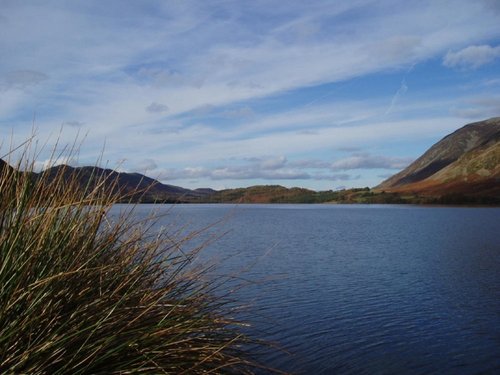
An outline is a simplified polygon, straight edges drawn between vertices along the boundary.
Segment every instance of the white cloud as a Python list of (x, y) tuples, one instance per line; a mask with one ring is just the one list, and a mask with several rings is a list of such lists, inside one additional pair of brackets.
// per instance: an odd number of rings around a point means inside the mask
[(138, 77), (155, 86), (160, 87), (176, 85), (183, 83), (186, 80), (177, 72), (173, 72), (166, 69), (155, 68), (141, 67), (137, 73)]
[(34, 162), (33, 166), (33, 170), (36, 172), (40, 172), (49, 168), (61, 165), (69, 165), (74, 167), (78, 166), (78, 162), (74, 158), (70, 157), (58, 157), (56, 158), (49, 159), (43, 160), (38, 160)]
[(481, 97), (470, 98), (466, 100), (461, 101), (460, 106), (452, 108), (451, 113), (458, 117), (472, 120), (473, 119), (479, 120), (491, 117), (496, 117), (500, 116), (500, 96), (487, 96)]
[[(85, 11), (76, 6), (54, 7), (12, 3), (4, 10), (10, 21), (2, 23), (0, 49), (12, 52), (0, 67), (26, 66), (34, 61), (54, 78), (52, 90), (46, 92), (46, 102), (61, 91), (56, 82), (79, 80), (73, 85), (64, 85), (65, 94), (73, 97), (72, 111), (88, 112), (89, 117), (101, 116), (108, 127), (116, 122), (126, 125), (143, 122), (148, 119), (129, 115), (150, 105), (142, 98), (154, 96), (161, 102), (169, 103), (169, 113), (175, 115), (210, 103), (220, 105), (274, 94), (295, 88), (336, 81), (411, 64), (444, 52), (449, 46), (498, 35), (493, 25), (497, 25), (498, 17), (485, 13), (480, 6), (461, 1), (454, 9), (457, 16), (449, 19), (446, 28), (438, 26), (450, 10), (445, 4), (420, 5), (416, 3), (403, 6), (363, 1), (340, 3), (317, 1), (306, 6), (300, 2), (289, 2), (286, 7), (277, 2), (271, 6), (260, 3), (223, 5), (196, 3), (177, 4), (157, 2), (156, 13), (148, 13), (138, 4), (127, 4), (121, 11), (122, 17), (106, 17), (111, 8), (90, 2)], [(361, 17), (357, 22), (345, 17), (346, 13), (362, 9), (372, 17)], [(33, 27), (23, 28), (13, 20), (22, 18)], [(116, 119), (113, 113), (123, 113), (123, 118)], [(84, 121), (89, 124), (98, 122), (90, 118)], [(299, 36), (290, 39), (290, 30)], [(261, 17), (270, 13), (277, 18)], [(102, 109), (97, 104), (108, 103)], [(215, 16), (221, 12), (228, 17)], [(430, 5), (433, 11), (424, 11)]]
[(153, 172), (158, 169), (158, 165), (154, 159), (148, 158), (147, 159), (143, 159), (136, 163), (133, 168), (130, 169), (134, 172), (137, 172), (148, 175), (149, 173)]
[[(92, 161), (106, 139), (106, 155), (113, 159), (154, 159), (159, 168), (175, 167), (177, 172), (192, 165), (201, 168), (182, 173), (202, 176), (209, 165), (225, 164), (220, 160), (233, 156), (241, 159), (256, 155), (263, 160), (253, 163), (268, 172), (281, 171), (283, 177), (302, 174), (305, 169), (292, 163), (310, 153), (320, 153), (340, 147), (368, 148), (392, 140), (409, 141), (443, 135), (461, 125), (457, 116), (468, 115), (459, 111), (447, 113), (454, 94), (442, 98), (439, 105), (433, 102), (432, 90), (423, 93), (432, 113), (422, 110), (422, 99), (415, 99), (412, 89), (412, 104), (397, 102), (408, 89), (404, 80), (391, 100), (391, 93), (375, 93), (369, 98), (362, 97), (364, 87), (360, 84), (359, 97), (343, 96), (339, 88), (353, 78), (405, 71), (409, 66), (445, 55), (448, 50), (455, 65), (467, 60), (461, 48), (468, 46), (484, 47), (483, 43), (500, 37), (499, 15), (479, 2), (457, 0), (450, 18), (449, 3), (436, 1), (410, 2), (358, 0), (337, 3), (329, 0), (300, 1), (204, 2), (200, 1), (168, 2), (152, 0), (146, 8), (142, 2), (106, 3), (91, 1), (59, 5), (28, 2), (6, 2), (2, 7), (0, 49), (5, 55), (0, 61), (0, 86), (10, 90), (0, 89), (0, 127), (5, 132), (13, 127), (20, 138), (30, 134), (32, 113), (37, 112), (37, 123), (44, 134), (56, 133), (61, 122), (84, 124), (88, 131), (89, 157)], [(243, 175), (231, 166), (221, 167), (218, 176)], [(387, 122), (383, 112), (393, 112), (396, 104), (399, 110)], [(493, 46), (487, 52), (474, 54), (484, 63)], [(290, 161), (270, 157), (266, 160), (268, 154), (289, 156)], [(462, 109), (478, 111), (479, 105), (473, 103)], [(329, 85), (332, 91), (314, 90)], [(227, 119), (216, 123), (217, 116)], [(286, 105), (279, 100), (287, 97)], [(271, 100), (262, 106), (263, 99)]]
[(64, 126), (66, 126), (78, 128), (82, 127), (84, 124), (85, 123), (78, 121), (73, 120), (69, 121), (65, 121), (61, 124)]
[(258, 168), (254, 165), (242, 165), (240, 166), (226, 166), (213, 168), (197, 167), (190, 167), (182, 169), (176, 169), (176, 168), (164, 170), (160, 173), (160, 178), (164, 181), (183, 179), (203, 178), (207, 178), (214, 181), (221, 180), (245, 180), (260, 179), (283, 180), (304, 180), (311, 179), (311, 175), (306, 172), (300, 170), (285, 168), (281, 168), (273, 170), (265, 170)]
[(287, 160), (285, 156), (281, 156), (277, 157), (272, 157), (259, 160), (259, 167), (264, 170), (274, 170), (282, 168), (287, 164)]
[[(159, 178), (166, 182), (174, 180), (198, 179), (202, 178), (214, 181), (223, 180), (253, 180), (257, 179), (270, 180), (324, 180), (328, 181), (349, 180), (356, 178), (346, 173), (342, 173), (332, 174), (330, 170), (331, 163), (325, 161), (315, 160), (292, 162), (288, 162), (286, 157), (282, 156), (268, 156), (266, 157), (258, 157), (246, 158), (241, 161), (233, 160), (232, 164), (214, 167), (204, 167), (200, 166), (194, 167), (162, 169), (158, 169), (153, 172), (159, 175)], [(321, 170), (311, 173), (311, 169)]]
[(499, 57), (500, 57), (500, 46), (492, 47), (488, 45), (472, 45), (456, 52), (448, 51), (443, 60), (443, 65), (450, 68), (467, 69), (475, 69), (481, 66), (491, 63)]
[(315, 174), (311, 177), (315, 180), (337, 181), (341, 181), (356, 180), (360, 177), (358, 176), (354, 176), (347, 174)]
[(184, 168), (154, 169), (150, 171), (166, 182), (174, 180), (199, 179), (208, 179), (213, 181), (224, 180), (252, 180), (256, 179), (271, 180), (292, 180), (341, 181), (354, 180), (360, 178), (347, 173), (332, 173), (332, 172), (362, 169), (401, 169), (408, 165), (413, 159), (409, 158), (388, 157), (366, 154), (356, 154), (350, 157), (337, 160), (333, 162), (322, 160), (302, 160), (289, 162), (285, 156), (273, 157), (255, 157), (243, 159), (244, 163), (238, 162), (227, 165), (213, 167), (193, 166)]
[(481, 85), (490, 86), (500, 85), (500, 78), (495, 78), (497, 79), (488, 79), (483, 81)]
[(246, 106), (242, 107), (222, 112), (221, 116), (230, 119), (242, 119), (252, 117), (256, 114), (255, 113), (249, 106)]
[(168, 106), (165, 105), (160, 103), (152, 102), (154, 103), (152, 103), (146, 107), (146, 111), (150, 113), (160, 113), (167, 112), (168, 110)]
[(338, 160), (332, 163), (330, 167), (333, 171), (341, 170), (364, 169), (401, 169), (409, 165), (414, 159), (405, 157), (390, 157), (365, 154), (355, 154), (350, 157)]
[(330, 162), (322, 160), (308, 159), (304, 159), (306, 160), (299, 160), (291, 162), (290, 165), (291, 165), (298, 168), (321, 169), (328, 169), (330, 165)]
[(0, 89), (8, 90), (9, 89), (22, 89), (26, 88), (30, 86), (36, 85), (50, 78), (44, 73), (32, 70), (16, 70), (8, 72), (2, 77), (0, 77)]

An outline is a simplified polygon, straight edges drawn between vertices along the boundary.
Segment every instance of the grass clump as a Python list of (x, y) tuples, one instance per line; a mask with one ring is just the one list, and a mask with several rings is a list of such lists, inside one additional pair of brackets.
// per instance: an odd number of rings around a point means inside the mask
[(181, 249), (190, 236), (173, 239), (166, 233), (151, 232), (151, 225), (134, 221), (132, 215), (123, 215), (111, 221), (109, 212), (113, 204), (124, 199), (117, 186), (97, 174), (85, 185), (76, 173), (70, 175), (61, 167), (40, 173), (33, 173), (33, 164), (22, 160), (15, 169), (1, 161), (0, 169), (0, 373), (58, 374), (207, 373), (252, 373), (257, 365), (251, 361), (243, 349), (252, 341), (241, 333), (238, 322), (233, 319), (227, 301), (214, 292), (214, 282), (206, 281), (203, 270), (195, 270), (190, 263), (199, 248), (187, 252)]

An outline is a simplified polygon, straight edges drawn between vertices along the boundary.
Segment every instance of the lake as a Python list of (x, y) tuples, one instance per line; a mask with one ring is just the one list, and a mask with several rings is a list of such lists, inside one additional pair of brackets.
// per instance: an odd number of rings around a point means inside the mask
[[(252, 329), (264, 338), (277, 342), (290, 353), (274, 352), (264, 357), (267, 364), (293, 373), (316, 374), (401, 374), (444, 374), (500, 373), (500, 208), (476, 208), (368, 205), (178, 205), (173, 206), (154, 206), (156, 210), (171, 210), (161, 223), (198, 228), (222, 219), (209, 233), (226, 233), (209, 247), (202, 257), (223, 259), (219, 273), (240, 275), (253, 282), (238, 292), (238, 299), (260, 313), (252, 319)], [(154, 207), (143, 204), (136, 213), (141, 216), (150, 212)]]

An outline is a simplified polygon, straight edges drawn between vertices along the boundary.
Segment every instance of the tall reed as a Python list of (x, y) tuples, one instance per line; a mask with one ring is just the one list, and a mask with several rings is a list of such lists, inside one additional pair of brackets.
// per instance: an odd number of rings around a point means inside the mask
[(199, 249), (186, 250), (184, 246), (191, 237), (173, 238), (167, 233), (152, 231), (150, 224), (136, 221), (131, 214), (112, 218), (109, 212), (114, 203), (126, 199), (114, 181), (96, 173), (84, 183), (76, 170), (65, 167), (53, 168), (39, 174), (33, 172), (34, 163), (25, 157), (14, 168), (5, 163), (0, 163), (0, 373), (59, 374), (101, 374), (162, 373), (170, 374), (251, 373), (259, 366), (251, 360), (246, 349), (252, 340), (241, 333), (240, 324), (233, 317), (227, 299), (214, 292), (214, 282), (205, 277), (203, 269), (193, 269), (191, 262)]

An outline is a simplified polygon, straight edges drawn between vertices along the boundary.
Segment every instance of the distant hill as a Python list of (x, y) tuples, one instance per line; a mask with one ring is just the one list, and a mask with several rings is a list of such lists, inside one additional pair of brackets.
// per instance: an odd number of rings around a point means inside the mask
[[(29, 172), (31, 178), (35, 180), (44, 177), (49, 183), (57, 174), (62, 174), (67, 181), (76, 180), (78, 185), (85, 189), (96, 187), (97, 182), (101, 183), (104, 181), (100, 188), (108, 189), (118, 191), (124, 196), (126, 201), (142, 202), (146, 203), (155, 202), (181, 203), (184, 202), (197, 202), (214, 193), (216, 190), (208, 189), (200, 189), (192, 190), (173, 185), (163, 184), (157, 180), (138, 173), (128, 173), (118, 172), (111, 169), (102, 168), (94, 166), (73, 167), (66, 165), (58, 165), (49, 168), (39, 173)], [(29, 173), (15, 170), (12, 166), (0, 159), (0, 172), (5, 168), (15, 171), (15, 173)]]
[(186, 199), (193, 199), (207, 195), (207, 193), (200, 191), (195, 191), (172, 185), (163, 184), (157, 180), (138, 173), (125, 173), (103, 168), (86, 166), (82, 167), (73, 167), (66, 165), (59, 165), (50, 168), (43, 172), (50, 178), (61, 172), (69, 179), (76, 176), (81, 186), (85, 186), (92, 182), (102, 178), (106, 179), (108, 186), (115, 183), (118, 189), (124, 194), (132, 194), (136, 192), (136, 200), (147, 201), (166, 201), (171, 202), (182, 201)]
[(125, 173), (97, 167), (73, 167), (66, 165), (59, 165), (50, 168), (36, 175), (35, 178), (45, 174), (49, 180), (61, 172), (67, 180), (75, 178), (82, 187), (94, 186), (94, 181), (100, 181), (104, 178), (107, 182), (104, 187), (109, 188), (113, 186), (126, 196), (128, 200), (145, 203), (159, 202), (172, 203), (322, 203), (335, 200), (339, 194), (331, 191), (319, 192), (302, 188), (288, 188), (277, 185), (269, 185), (253, 186), (245, 188), (227, 189), (219, 191), (208, 188), (200, 188), (193, 190), (171, 185), (164, 184), (156, 180), (138, 173)]
[[(158, 202), (169, 203), (473, 203), (500, 204), (500, 117), (466, 125), (439, 141), (408, 167), (383, 182), (373, 189), (366, 187), (335, 191), (315, 191), (299, 187), (289, 188), (278, 185), (262, 185), (216, 191), (209, 188), (190, 189), (161, 183), (157, 180), (138, 173), (125, 173), (98, 167), (73, 167), (66, 165), (55, 166), (39, 173), (31, 173), (29, 178), (38, 179), (45, 176), (49, 181), (58, 174), (62, 174), (69, 180), (75, 180), (83, 189), (96, 186), (96, 182), (105, 178), (105, 182), (100, 188), (119, 190), (126, 197), (124, 201), (146, 203)], [(0, 171), (7, 167), (18, 173), (26, 173), (17, 171), (0, 158)]]
[(446, 197), (469, 200), (491, 199), (500, 200), (500, 117), (487, 120), (468, 124), (445, 137), (434, 145), (419, 158), (405, 169), (381, 183), (374, 191), (380, 191), (417, 194), (423, 196), (429, 196), (441, 198)]
[(334, 191), (326, 191), (318, 192), (308, 189), (295, 187), (293, 188), (288, 188), (278, 185), (258, 185), (244, 188), (227, 189), (215, 192), (205, 197), (206, 202), (217, 203), (221, 202), (224, 203), (322, 203), (332, 201), (338, 196)]

